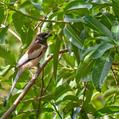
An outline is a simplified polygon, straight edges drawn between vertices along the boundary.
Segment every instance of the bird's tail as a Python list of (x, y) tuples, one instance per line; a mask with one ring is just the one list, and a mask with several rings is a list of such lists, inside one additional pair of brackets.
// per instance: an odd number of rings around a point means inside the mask
[(6, 98), (6, 101), (8, 101), (13, 91), (18, 80), (22, 73), (22, 70), (18, 70), (18, 71), (15, 77), (11, 88), (9, 93), (8, 94)]

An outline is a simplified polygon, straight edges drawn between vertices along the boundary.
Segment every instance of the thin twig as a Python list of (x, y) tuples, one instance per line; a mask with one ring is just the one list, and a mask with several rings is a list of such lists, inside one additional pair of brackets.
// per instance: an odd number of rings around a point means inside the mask
[(52, 80), (52, 77), (51, 77), (48, 83), (48, 84), (44, 90), (44, 94), (45, 93), (49, 86)]
[[(5, 119), (9, 118), (13, 111), (15, 111), (15, 110), (18, 105), (22, 100), (27, 93), (35, 82), (35, 81), (45, 67), (48, 63), (53, 57), (53, 55), (50, 55), (47, 59), (41, 66), (38, 70), (33, 76), (26, 86), (25, 87), (22, 92), (17, 98), (14, 102), (12, 106), (2, 115), (1, 119)], [(65, 50), (62, 50), (58, 53), (60, 54), (68, 52), (68, 49), (63, 49)]]
[(35, 100), (43, 99), (49, 96), (51, 96), (51, 94), (46, 94), (48, 95), (45, 95), (37, 97), (35, 96), (32, 98), (25, 100), (21, 101), (24, 103)]
[(8, 31), (14, 36), (18, 39), (18, 42), (19, 40), (21, 43), (21, 38), (12, 30), (9, 28)]
[(64, 21), (58, 20), (59, 21), (54, 20), (44, 19), (40, 19), (36, 17), (32, 16), (28, 14), (26, 14), (17, 10), (10, 7), (9, 8), (9, 9), (23, 15), (32, 19), (36, 21), (48, 22), (57, 23), (69, 23)]
[(61, 119), (62, 119), (62, 117), (57, 109), (56, 105), (52, 102), (50, 102), (51, 104), (51, 106), (52, 104), (56, 112), (60, 118)]

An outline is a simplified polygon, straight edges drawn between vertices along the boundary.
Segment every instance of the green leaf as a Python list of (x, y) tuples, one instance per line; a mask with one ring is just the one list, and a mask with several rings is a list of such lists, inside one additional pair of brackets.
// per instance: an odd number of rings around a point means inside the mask
[(115, 40), (110, 38), (106, 36), (100, 36), (96, 38), (98, 39), (105, 43), (105, 44), (108, 43), (115, 45), (116, 44)]
[(82, 17), (85, 15), (88, 15), (89, 13), (89, 9), (93, 8), (92, 7), (92, 4), (87, 3), (76, 0), (76, 1), (69, 2), (64, 9), (65, 14), (64, 17), (64, 21), (69, 22), (78, 22), (82, 21)]
[(63, 110), (64, 113), (69, 115), (69, 114), (74, 108), (79, 107), (79, 102), (75, 102), (71, 101), (72, 102), (67, 103)]
[[(112, 44), (111, 42), (111, 44), (106, 41), (107, 42), (103, 42), (97, 45), (95, 45), (89, 48), (84, 50), (81, 55), (82, 60), (83, 58), (87, 59), (91, 58), (92, 59), (96, 59), (102, 57), (105, 53), (106, 52), (115, 46), (113, 44), (115, 43)], [(110, 42), (110, 41), (109, 40), (109, 42)]]
[(0, 6), (0, 26), (1, 24), (4, 19), (4, 8)]
[(78, 65), (80, 61), (80, 57), (78, 48), (76, 47), (72, 44), (72, 51), (73, 51), (76, 58)]
[(39, 3), (38, 3), (31, 1), (32, 4), (36, 9), (41, 10), (42, 9)]
[[(0, 45), (0, 57), (5, 58), (3, 59), (7, 62), (6, 63), (13, 65), (14, 65), (16, 61), (15, 62), (15, 57), (8, 48), (4, 45)], [(5, 55), (6, 54), (8, 55)]]
[(74, 67), (75, 63), (74, 57), (72, 55), (71, 57), (69, 53), (66, 54), (63, 54), (63, 57), (67, 64), (68, 65), (72, 67)]
[(14, 13), (12, 17), (13, 17), (13, 22), (17, 32), (19, 33), (21, 38), (24, 45), (28, 45), (31, 41), (33, 38), (34, 31), (33, 31), (31, 23), (32, 23), (31, 19), (26, 17), (26, 16), (23, 15), (18, 13)]
[(59, 98), (65, 93), (68, 91), (71, 91), (71, 89), (69, 85), (68, 84), (66, 85), (62, 85), (56, 88), (55, 91), (54, 95), (56, 96), (54, 96), (55, 100)]
[(117, 87), (110, 87), (109, 89), (105, 91), (103, 95), (104, 99), (108, 98), (109, 96), (113, 97), (113, 95), (119, 95), (119, 88)]
[(116, 41), (119, 41), (119, 24), (117, 24), (111, 27), (113, 28), (111, 29), (113, 36)]
[(87, 82), (89, 83), (85, 84), (88, 90), (85, 92), (85, 96), (86, 98), (84, 102), (84, 105), (86, 108), (89, 103), (90, 103), (93, 92), (94, 89), (92, 83), (91, 82)]
[(94, 46), (87, 48), (86, 48), (83, 50), (82, 51), (80, 55), (81, 56), (81, 60), (85, 59), (84, 58), (88, 59), (92, 54), (99, 46), (100, 45), (94, 45)]
[(81, 112), (80, 116), (81, 114), (81, 119), (89, 119), (86, 111), (82, 108), (80, 114)]
[(58, 40), (55, 40), (54, 48), (53, 52), (54, 50), (53, 55), (53, 61), (54, 73), (53, 73), (56, 80), (56, 78), (57, 72), (58, 60), (59, 53), (61, 41), (59, 37), (55, 38)]
[(64, 101), (68, 100), (75, 101), (79, 101), (78, 97), (73, 95), (68, 95), (64, 97), (63, 100)]
[(71, 43), (75, 46), (80, 49), (82, 49), (82, 45), (81, 40), (76, 32), (72, 27), (71, 25), (67, 25), (64, 29), (64, 34)]
[(109, 13), (105, 13), (107, 14), (103, 14), (101, 18), (101, 21), (100, 22), (104, 24), (108, 29), (111, 29), (114, 19), (115, 21), (114, 15), (113, 15)]
[(77, 17), (74, 13), (70, 14), (72, 13), (68, 14), (69, 13), (65, 14), (64, 19), (65, 22), (78, 22), (82, 21), (82, 18), (78, 15)]
[(3, 43), (5, 43), (6, 38), (7, 34), (8, 26), (5, 27), (1, 29), (0, 30), (0, 41), (1, 45)]
[(0, 71), (0, 76), (2, 76), (6, 75), (6, 74), (10, 69), (11, 68), (10, 65), (5, 66), (7, 67), (0, 67), (1, 68)]
[(101, 58), (96, 60), (95, 63), (92, 74), (92, 80), (94, 85), (96, 89), (100, 91), (101, 87), (102, 87), (103, 83), (104, 82), (109, 71), (111, 67), (112, 63), (112, 58), (110, 57), (105, 59), (101, 59)]
[(43, 108), (42, 107), (41, 112), (52, 112), (55, 111), (51, 108)]
[(107, 37), (112, 38), (112, 34), (110, 30), (103, 24), (97, 19), (93, 17), (89, 16), (85, 16), (84, 19), (84, 20), (87, 24), (88, 26), (97, 31), (101, 34), (105, 36), (109, 36)]
[[(60, 72), (59, 70), (57, 79), (58, 81), (62, 79), (64, 79), (66, 81), (71, 80), (75, 78), (75, 69), (70, 68), (66, 67), (61, 67)], [(63, 65), (63, 64), (62, 63), (62, 65)], [(65, 65), (64, 64), (64, 66), (65, 66)]]
[(91, 72), (92, 67), (94, 62), (93, 60), (88, 60), (81, 62), (78, 67), (78, 69), (76, 73), (76, 78), (79, 82), (80, 80), (81, 79), (86, 79), (86, 77), (88, 77)]
[(104, 43), (99, 44), (99, 45), (95, 51), (93, 51), (93, 54), (92, 52), (91, 57), (95, 59), (99, 58), (108, 50), (114, 47), (114, 45), (104, 42)]
[(119, 12), (119, 8), (118, 10), (119, 6), (119, 0), (112, 0), (112, 7), (115, 14), (118, 19), (119, 19), (119, 13), (118, 15)]
[(92, 8), (92, 4), (87, 3), (83, 2), (78, 1), (80, 0), (76, 0), (74, 1), (73, 1), (69, 3), (68, 4), (65, 8), (65, 10), (75, 10), (84, 8), (91, 9)]
[(105, 115), (114, 114), (119, 112), (119, 106), (109, 106), (105, 107), (96, 111), (94, 114), (96, 117), (101, 117)]

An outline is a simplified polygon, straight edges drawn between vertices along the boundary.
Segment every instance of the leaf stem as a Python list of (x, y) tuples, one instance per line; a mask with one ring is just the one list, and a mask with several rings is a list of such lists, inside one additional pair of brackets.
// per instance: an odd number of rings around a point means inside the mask
[(51, 103), (51, 106), (52, 104), (56, 112), (60, 118), (61, 119), (62, 119), (62, 117), (59, 112), (56, 106), (53, 102), (49, 102)]

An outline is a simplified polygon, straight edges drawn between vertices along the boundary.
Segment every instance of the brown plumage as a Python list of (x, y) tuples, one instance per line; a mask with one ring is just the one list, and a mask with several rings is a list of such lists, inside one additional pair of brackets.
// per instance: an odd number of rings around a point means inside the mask
[[(41, 33), (37, 35), (36, 39), (32, 42), (28, 48), (28, 49), (25, 53), (19, 60), (17, 64), (17, 67), (20, 67), (24, 69), (25, 68), (29, 68), (38, 63), (37, 61), (39, 61), (37, 59), (41, 60), (40, 59), (43, 55), (45, 52), (47, 48), (47, 42), (46, 41), (50, 34), (48, 33)], [(32, 62), (32, 59), (34, 63), (35, 62), (34, 64), (29, 62)], [(26, 66), (23, 66), (24, 65)]]

